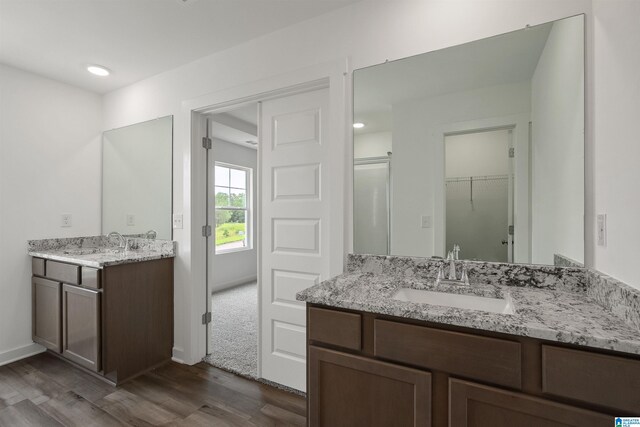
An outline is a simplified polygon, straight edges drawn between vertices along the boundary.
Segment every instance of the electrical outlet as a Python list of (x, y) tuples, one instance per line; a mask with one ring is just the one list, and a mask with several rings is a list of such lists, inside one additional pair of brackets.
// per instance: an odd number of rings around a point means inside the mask
[(173, 228), (176, 229), (182, 229), (183, 227), (183, 214), (181, 214), (175, 213), (177, 214), (173, 214)]
[(597, 246), (606, 246), (607, 241), (606, 218), (606, 214), (597, 214)]
[(127, 214), (126, 217), (126, 225), (129, 226), (135, 226), (135, 215), (133, 214)]
[(61, 222), (60, 226), (63, 227), (72, 227), (72, 215), (70, 214), (62, 214), (61, 217)]
[(421, 227), (424, 228), (432, 228), (432, 217), (428, 215), (422, 215), (421, 218)]

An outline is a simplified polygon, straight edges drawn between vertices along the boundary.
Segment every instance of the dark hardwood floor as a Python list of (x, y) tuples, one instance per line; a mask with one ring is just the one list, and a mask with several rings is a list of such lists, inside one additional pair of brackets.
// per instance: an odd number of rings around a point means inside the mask
[(193, 366), (180, 365), (172, 362), (124, 384), (118, 388), (110, 386), (49, 354), (44, 353), (0, 367), (0, 426), (149, 426), (305, 426), (306, 400), (302, 397), (228, 373), (203, 363)]

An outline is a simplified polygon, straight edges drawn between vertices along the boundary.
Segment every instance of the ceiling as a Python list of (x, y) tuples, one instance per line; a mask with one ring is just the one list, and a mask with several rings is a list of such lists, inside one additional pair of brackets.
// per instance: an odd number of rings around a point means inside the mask
[[(347, 5), (358, 0), (0, 0), (0, 62), (100, 93), (108, 92), (279, 29)], [(112, 70), (112, 76), (101, 79), (86, 72), (87, 64), (100, 64)]]
[(356, 130), (356, 134), (391, 130), (392, 106), (400, 102), (416, 99), (428, 98), (451, 93), (499, 85), (526, 81), (531, 79), (553, 24), (549, 23), (506, 34), (379, 65), (354, 71), (354, 121), (365, 123), (365, 128)]
[(253, 103), (240, 108), (223, 113), (213, 114), (208, 116), (211, 121), (211, 137), (243, 146), (248, 148), (257, 149), (258, 137), (257, 121), (258, 115), (257, 103)]

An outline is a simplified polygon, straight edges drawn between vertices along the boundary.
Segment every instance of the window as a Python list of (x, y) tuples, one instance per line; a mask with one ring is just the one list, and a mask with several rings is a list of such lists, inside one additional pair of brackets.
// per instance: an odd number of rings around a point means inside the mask
[(251, 226), (250, 195), (251, 169), (225, 164), (215, 163), (215, 253), (222, 253), (251, 249)]

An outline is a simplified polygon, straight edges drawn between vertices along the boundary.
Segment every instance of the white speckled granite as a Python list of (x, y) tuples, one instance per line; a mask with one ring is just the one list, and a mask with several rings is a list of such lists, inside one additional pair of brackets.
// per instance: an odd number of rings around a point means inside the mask
[(105, 236), (88, 236), (86, 237), (33, 240), (28, 241), (28, 255), (41, 258), (77, 264), (95, 268), (102, 268), (106, 266), (129, 263), (148, 261), (158, 259), (176, 257), (176, 242), (172, 241), (132, 238), (128, 239), (130, 249), (126, 251), (118, 250), (118, 239)]
[(496, 297), (508, 293), (513, 299), (516, 311), (513, 315), (397, 301), (390, 298), (401, 287), (422, 288), (451, 292), (451, 288), (441, 290), (433, 283), (440, 260), (417, 258), (350, 255), (346, 273), (307, 289), (297, 294), (297, 299), (310, 303), (438, 323), (586, 346), (635, 354), (640, 354), (640, 329), (606, 309), (587, 293), (586, 269), (560, 268), (538, 266), (467, 262), (471, 283), (470, 287), (458, 286), (458, 293), (471, 293)]
[[(552, 266), (503, 263), (461, 260), (456, 262), (459, 275), (463, 265), (467, 267), (470, 282), (472, 285), (480, 283), (520, 287), (530, 287), (582, 292), (586, 291), (585, 276), (585, 268), (560, 268)], [(439, 266), (447, 266), (446, 261), (441, 259), (396, 256), (356, 255), (350, 254), (347, 263), (347, 272), (364, 272), (427, 280), (435, 279)]]
[(587, 295), (591, 297), (597, 302), (608, 310), (622, 318), (628, 323), (634, 326), (640, 330), (640, 290), (631, 287), (613, 278), (596, 271), (590, 270), (587, 273)]
[(583, 264), (568, 257), (560, 254), (554, 254), (554, 263), (553, 265), (557, 267), (565, 267), (584, 268), (584, 264)]

